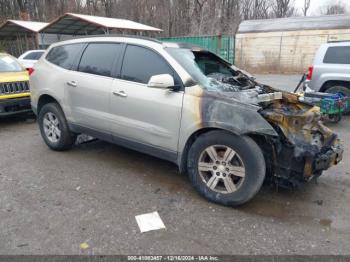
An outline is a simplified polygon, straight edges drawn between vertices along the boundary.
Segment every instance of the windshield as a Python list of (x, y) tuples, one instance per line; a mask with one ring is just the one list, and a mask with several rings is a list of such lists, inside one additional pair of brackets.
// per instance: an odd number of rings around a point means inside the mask
[(0, 56), (0, 72), (18, 72), (23, 71), (23, 69), (17, 61), (13, 58), (9, 56)]
[[(171, 55), (184, 67), (194, 80), (198, 82), (204, 89), (211, 91), (231, 91), (227, 90), (234, 86), (223, 83), (226, 81), (218, 81), (219, 79), (226, 78), (230, 78), (234, 79), (241, 74), (237, 71), (233, 70), (228, 63), (211, 53), (206, 51), (194, 51), (189, 49), (177, 48), (170, 48), (166, 48), (166, 49), (170, 55)], [(237, 82), (236, 85), (240, 85)]]

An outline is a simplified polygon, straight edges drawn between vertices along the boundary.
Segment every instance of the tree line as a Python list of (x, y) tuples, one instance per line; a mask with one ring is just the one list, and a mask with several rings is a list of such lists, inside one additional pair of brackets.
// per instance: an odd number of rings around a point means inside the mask
[[(163, 36), (205, 35), (218, 34), (234, 34), (242, 20), (255, 19), (262, 19), (288, 17), (299, 15), (307, 15), (312, 1), (318, 2), (315, 0), (304, 0), (304, 7), (300, 10), (296, 8), (294, 0), (0, 0), (0, 22), (10, 19), (16, 19), (48, 22), (60, 15), (69, 12), (93, 15), (128, 19), (163, 29)], [(325, 14), (338, 14), (347, 12), (345, 5), (340, 1), (334, 1), (320, 11)]]

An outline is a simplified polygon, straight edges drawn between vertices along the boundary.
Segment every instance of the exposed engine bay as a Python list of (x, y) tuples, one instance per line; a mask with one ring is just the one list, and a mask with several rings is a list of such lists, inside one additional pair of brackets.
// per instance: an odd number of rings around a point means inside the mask
[(272, 179), (282, 186), (296, 186), (315, 177), (318, 177), (325, 170), (341, 161), (343, 152), (343, 148), (336, 134), (334, 133), (322, 123), (320, 111), (318, 107), (308, 104), (299, 100), (300, 96), (296, 94), (274, 89), (274, 88), (254, 82), (254, 79), (238, 71), (236, 76), (229, 76), (218, 73), (213, 73), (207, 76), (223, 84), (225, 96), (229, 97), (244, 103), (256, 105), (260, 107), (259, 113), (269, 122), (279, 135), (279, 137), (263, 137), (255, 136), (256, 140), (263, 150), (268, 168), (268, 173), (272, 174)]
[(272, 90), (263, 86), (259, 86), (256, 82), (240, 72), (237, 72), (237, 76), (229, 76), (219, 73), (213, 73), (207, 76), (220, 82), (223, 84), (224, 91), (227, 96), (234, 98), (244, 103), (254, 104), (258, 104), (264, 102), (269, 102), (282, 99), (282, 92)]

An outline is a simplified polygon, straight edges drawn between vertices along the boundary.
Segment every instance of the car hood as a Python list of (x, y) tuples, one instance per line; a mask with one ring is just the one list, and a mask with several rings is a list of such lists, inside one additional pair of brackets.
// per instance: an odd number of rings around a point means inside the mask
[(27, 81), (29, 80), (29, 76), (27, 71), (25, 69), (24, 71), (16, 72), (0, 72), (0, 83), (17, 82)]

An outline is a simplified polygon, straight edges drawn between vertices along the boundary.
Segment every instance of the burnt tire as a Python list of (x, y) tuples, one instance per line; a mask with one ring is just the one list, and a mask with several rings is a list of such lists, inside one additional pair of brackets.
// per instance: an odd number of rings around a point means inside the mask
[[(227, 206), (238, 206), (247, 202), (253, 198), (261, 188), (265, 177), (266, 167), (264, 157), (262, 152), (258, 145), (250, 138), (245, 136), (238, 136), (222, 131), (212, 131), (202, 135), (197, 138), (191, 147), (188, 154), (187, 169), (190, 180), (196, 190), (204, 197), (213, 202)], [(217, 153), (218, 161), (213, 161), (211, 155), (206, 152), (213, 151), (213, 147)], [(230, 154), (229, 148), (235, 153), (229, 162), (226, 155)], [(241, 178), (242, 174), (243, 166), (245, 171), (245, 176)], [(219, 182), (213, 188), (214, 180)], [(224, 164), (227, 168), (222, 172)], [(211, 171), (204, 171), (209, 168)], [(235, 187), (231, 186), (233, 182)], [(241, 173), (237, 173), (239, 169)], [(210, 165), (215, 162), (215, 165)]]
[(69, 129), (66, 119), (62, 110), (60, 106), (56, 103), (48, 103), (43, 106), (39, 113), (38, 117), (38, 121), (40, 129), (41, 134), (45, 142), (50, 149), (57, 151), (62, 151), (70, 149), (74, 144), (76, 139), (76, 135), (72, 133)]

